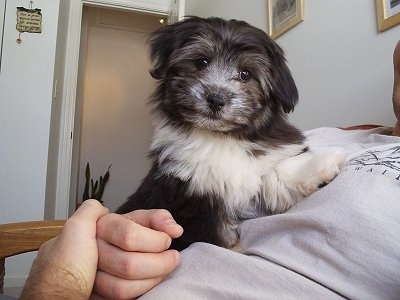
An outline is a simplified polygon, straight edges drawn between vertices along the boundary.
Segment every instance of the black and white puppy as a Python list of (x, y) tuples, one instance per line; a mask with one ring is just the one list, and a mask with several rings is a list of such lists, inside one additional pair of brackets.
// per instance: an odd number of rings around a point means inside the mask
[(183, 237), (173, 241), (172, 247), (180, 250), (197, 241), (202, 241), (225, 247), (234, 247), (238, 239), (236, 228), (241, 220), (285, 211), (299, 200), (317, 190), (336, 176), (343, 161), (343, 155), (336, 153), (322, 155), (311, 152), (305, 143), (303, 134), (287, 121), (286, 114), (292, 111), (298, 100), (298, 92), (285, 60), (283, 50), (262, 31), (242, 21), (192, 17), (182, 22), (163, 27), (151, 35), (149, 42), (151, 59), (154, 65), (151, 75), (160, 82), (152, 98), (155, 131), (150, 153), (152, 168), (136, 192), (116, 212), (123, 213), (138, 209), (164, 208), (170, 211), (175, 219), (184, 229)]

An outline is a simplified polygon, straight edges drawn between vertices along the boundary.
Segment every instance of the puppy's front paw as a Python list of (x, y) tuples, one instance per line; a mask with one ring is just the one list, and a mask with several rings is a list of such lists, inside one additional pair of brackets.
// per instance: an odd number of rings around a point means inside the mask
[(344, 164), (346, 155), (343, 151), (336, 150), (336, 151), (314, 154), (310, 162), (304, 171), (304, 175), (303, 180), (300, 181), (297, 187), (297, 189), (303, 196), (307, 196), (318, 190), (326, 185), (330, 182), (337, 176), (341, 169)]

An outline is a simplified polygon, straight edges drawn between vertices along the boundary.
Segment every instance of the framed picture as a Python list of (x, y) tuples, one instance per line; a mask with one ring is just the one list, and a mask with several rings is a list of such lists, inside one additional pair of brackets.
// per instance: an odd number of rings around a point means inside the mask
[(378, 25), (378, 30), (381, 32), (386, 30), (400, 23), (400, 0), (375, 0), (376, 2), (377, 21)]
[(267, 0), (268, 26), (268, 33), (272, 39), (275, 39), (302, 21), (303, 21), (303, 0)]

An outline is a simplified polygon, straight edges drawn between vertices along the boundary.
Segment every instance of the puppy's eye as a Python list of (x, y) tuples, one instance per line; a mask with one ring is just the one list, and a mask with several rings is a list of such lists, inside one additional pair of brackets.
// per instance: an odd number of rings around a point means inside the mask
[(205, 58), (199, 58), (201, 59), (196, 59), (194, 62), (195, 65), (198, 70), (201, 70), (207, 67), (208, 67), (209, 63), (209, 59)]
[(245, 82), (249, 81), (252, 77), (252, 75), (249, 70), (244, 69), (239, 72), (239, 78), (240, 80)]

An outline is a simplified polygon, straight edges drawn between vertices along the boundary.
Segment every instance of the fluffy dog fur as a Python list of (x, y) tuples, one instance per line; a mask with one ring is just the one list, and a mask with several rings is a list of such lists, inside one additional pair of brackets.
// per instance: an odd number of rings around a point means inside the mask
[(184, 229), (183, 237), (173, 241), (172, 247), (181, 250), (194, 242), (201, 241), (232, 248), (238, 240), (236, 228), (241, 220), (285, 211), (300, 199), (310, 194), (333, 179), (339, 171), (343, 156), (337, 154), (321, 155), (312, 153), (304, 142), (304, 137), (300, 131), (288, 123), (286, 114), (292, 111), (298, 100), (297, 89), (286, 63), (282, 49), (262, 31), (242, 21), (213, 18), (205, 19), (194, 17), (179, 23), (163, 27), (154, 33), (149, 40), (151, 59), (154, 65), (151, 75), (160, 82), (152, 98), (155, 131), (150, 153), (152, 168), (136, 192), (116, 212), (123, 213), (138, 209), (166, 208)]

